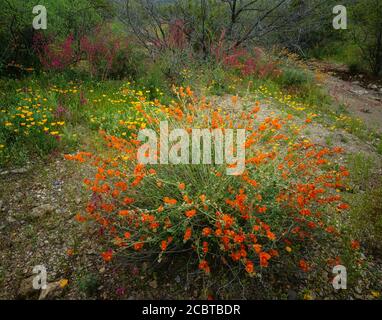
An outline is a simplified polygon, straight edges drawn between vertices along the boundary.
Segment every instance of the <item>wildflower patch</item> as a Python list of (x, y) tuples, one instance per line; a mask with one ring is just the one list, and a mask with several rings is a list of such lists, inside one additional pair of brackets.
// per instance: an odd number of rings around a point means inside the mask
[[(309, 251), (316, 238), (329, 242), (339, 234), (334, 224), (336, 215), (350, 208), (342, 199), (341, 190), (346, 190), (346, 180), (349, 173), (345, 167), (336, 164), (336, 154), (343, 152), (340, 148), (323, 148), (298, 137), (291, 116), (258, 120), (260, 105), (257, 101), (248, 111), (233, 115), (226, 113), (203, 98), (198, 98), (188, 89), (174, 89), (179, 99), (168, 106), (157, 104), (155, 108), (139, 108), (148, 130), (124, 138), (113, 136), (104, 131), (100, 133), (108, 150), (108, 157), (86, 152), (65, 156), (70, 160), (90, 163), (96, 167), (96, 175), (83, 180), (90, 194), (90, 199), (84, 211), (75, 218), (80, 222), (93, 221), (99, 226), (100, 234), (107, 244), (100, 254), (105, 262), (112, 262), (116, 254), (127, 258), (149, 253), (159, 261), (173, 253), (191, 250), (195, 258), (195, 267), (209, 275), (215, 269), (234, 264), (252, 277), (275, 266), (290, 266), (291, 261), (303, 272), (309, 272), (313, 267), (304, 254)], [(199, 164), (192, 165), (180, 163), (164, 156), (168, 164), (161, 163), (162, 154), (156, 154), (155, 146), (164, 144), (155, 135), (164, 125), (163, 121), (168, 121), (168, 127), (186, 129), (173, 135), (192, 134), (191, 128), (201, 128), (207, 125), (210, 131), (220, 129), (222, 133), (230, 129), (241, 129), (247, 132), (243, 144), (245, 148), (245, 168), (241, 175), (226, 175), (227, 168), (234, 165), (225, 163)], [(142, 156), (157, 160), (156, 164), (139, 161)], [(140, 138), (152, 139), (144, 148)], [(239, 136), (237, 146), (241, 145)]]

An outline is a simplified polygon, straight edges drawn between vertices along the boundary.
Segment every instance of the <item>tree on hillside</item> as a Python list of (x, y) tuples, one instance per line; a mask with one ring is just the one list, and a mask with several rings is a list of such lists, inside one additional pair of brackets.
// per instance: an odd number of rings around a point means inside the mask
[(213, 43), (223, 38), (228, 50), (237, 47), (250, 45), (254, 43), (271, 45), (275, 43), (294, 48), (305, 45), (305, 43), (311, 41), (308, 34), (318, 30), (326, 25), (330, 25), (334, 0), (199, 0), (195, 1), (179, 0), (114, 0), (120, 10), (119, 18), (132, 30), (134, 35), (149, 49), (158, 49), (158, 43), (167, 48), (171, 44), (168, 40), (168, 32), (173, 30), (171, 26), (176, 22), (180, 28), (182, 32), (194, 49), (199, 50), (205, 57)]
[(352, 28), (351, 28), (354, 41), (359, 47), (362, 53), (362, 56), (367, 62), (374, 76), (379, 76), (382, 72), (382, 1), (378, 0), (363, 0), (356, 4), (352, 9)]

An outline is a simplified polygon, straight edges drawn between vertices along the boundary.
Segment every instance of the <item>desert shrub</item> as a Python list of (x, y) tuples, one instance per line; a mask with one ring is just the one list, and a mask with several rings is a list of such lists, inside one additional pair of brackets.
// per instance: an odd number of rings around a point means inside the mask
[[(137, 80), (144, 71), (145, 67), (146, 69), (145, 61), (148, 61), (141, 51), (135, 50), (134, 44), (126, 43), (125, 47), (121, 50), (118, 50), (114, 59), (113, 60), (112, 65), (109, 72), (109, 77), (112, 79), (128, 79)], [(141, 63), (137, 63), (137, 61), (141, 61)]]
[(90, 297), (94, 296), (97, 292), (98, 287), (100, 286), (100, 281), (97, 275), (96, 275), (92, 273), (87, 273), (85, 274), (80, 276), (78, 280), (77, 281), (79, 290), (88, 297)]
[(63, 41), (56, 41), (52, 35), (46, 36), (41, 33), (37, 33), (34, 38), (34, 49), (44, 69), (49, 71), (63, 71), (67, 72), (74, 71), (90, 75), (90, 78), (94, 78), (104, 80), (109, 77), (114, 77), (119, 78), (128, 76), (132, 77), (136, 76), (136, 68), (134, 63), (129, 55), (132, 51), (125, 37), (114, 32), (109, 25), (99, 25), (91, 31), (89, 31), (79, 39), (76, 40), (73, 34), (68, 35)]
[[(90, 200), (84, 212), (77, 215), (76, 219), (81, 222), (91, 221), (99, 228), (99, 232), (106, 244), (101, 255), (105, 261), (110, 261), (115, 256), (122, 256), (128, 259), (138, 256), (149, 256), (160, 261), (171, 254), (189, 250), (194, 252), (196, 265), (207, 274), (220, 266), (238, 266), (251, 275), (276, 265), (285, 268), (289, 262), (307, 272), (311, 266), (306, 257), (317, 236), (323, 242), (339, 233), (333, 224), (336, 219), (333, 213), (348, 209), (338, 190), (344, 187), (343, 180), (350, 173), (344, 168), (329, 160), (342, 150), (321, 148), (307, 141), (299, 140), (290, 123), (292, 117), (268, 118), (261, 121), (256, 120), (259, 104), (252, 106), (251, 110), (234, 115), (227, 114), (205, 100), (196, 98), (190, 89), (179, 88), (176, 92), (179, 98), (170, 105), (163, 105), (158, 102), (148, 108), (136, 103), (137, 109), (145, 120), (147, 127), (157, 132), (161, 120), (167, 120), (170, 128), (184, 128), (189, 132), (193, 128), (221, 129), (246, 128), (247, 134), (245, 142), (246, 152), (245, 170), (242, 174), (226, 175), (226, 169), (237, 170), (234, 165), (214, 164), (210, 165), (162, 164), (142, 164), (137, 162), (137, 150), (143, 143), (137, 139), (136, 132), (125, 138), (114, 136), (103, 131), (101, 134), (108, 148), (107, 156), (82, 152), (64, 156), (69, 160), (88, 162), (96, 167), (95, 175), (84, 180), (90, 194)], [(231, 102), (236, 104), (236, 97)]]
[(354, 22), (354, 27), (352, 28), (353, 40), (360, 49), (361, 59), (357, 60), (361, 62), (365, 61), (369, 67), (369, 71), (375, 76), (380, 76), (382, 71), (382, 30), (381, 26), (382, 14), (382, 5), (380, 1), (376, 0), (367, 0), (360, 2), (356, 2), (352, 8), (352, 18)]
[(380, 201), (382, 194), (382, 187), (379, 187), (367, 190), (363, 193), (353, 199), (353, 204), (351, 212), (351, 218), (353, 229), (353, 231), (366, 247), (377, 254), (381, 252), (382, 234), (382, 206)]
[(34, 38), (34, 47), (36, 52), (43, 67), (48, 70), (63, 70), (69, 67), (75, 63), (79, 59), (78, 54), (74, 49), (74, 39), (73, 35), (69, 35), (63, 42), (56, 43), (58, 42), (53, 43), (53, 39), (49, 39), (45, 37), (42, 33), (37, 33)]
[(269, 78), (275, 78), (279, 77), (281, 72), (278, 66), (277, 61), (273, 60), (269, 55), (267, 55), (263, 49), (258, 48), (254, 47), (251, 51), (247, 49), (243, 48), (236, 49), (221, 53), (220, 51), (214, 51), (214, 55), (216, 60), (221, 63), (229, 69), (237, 71), (241, 76), (246, 77), (252, 77), (260, 79)]
[(354, 194), (350, 197), (352, 204), (350, 219), (351, 232), (358, 238), (362, 240), (362, 244), (367, 248), (376, 253), (381, 250), (382, 222), (382, 208), (379, 201), (382, 191), (380, 181), (373, 179), (377, 170), (377, 159), (373, 156), (361, 153), (356, 153), (347, 157), (348, 168), (352, 173), (350, 181), (350, 185)]
[(208, 67), (206, 66), (201, 79), (202, 82), (206, 87), (209, 91), (210, 94), (218, 95), (222, 95), (228, 93), (229, 93), (230, 73), (221, 65), (212, 64)]
[(302, 87), (308, 85), (312, 83), (313, 79), (312, 75), (307, 72), (307, 71), (300, 69), (299, 68), (295, 66), (296, 67), (287, 67), (283, 68), (280, 76), (277, 81), (283, 86), (288, 87)]
[(157, 88), (162, 89), (167, 88), (170, 81), (174, 81), (178, 76), (178, 70), (170, 64), (169, 63), (170, 60), (167, 60), (163, 55), (163, 59), (159, 59), (154, 63), (148, 63), (140, 76), (137, 81), (143, 86), (151, 90), (155, 90)]
[(118, 64), (124, 56), (127, 62), (127, 46), (128, 44), (126, 39), (122, 39), (115, 35), (110, 28), (103, 26), (98, 26), (91, 34), (90, 36), (85, 36), (81, 38), (80, 43), (81, 57), (85, 58), (89, 65), (89, 71), (92, 77), (96, 77), (104, 80), (112, 71), (112, 67), (121, 67), (123, 66)]

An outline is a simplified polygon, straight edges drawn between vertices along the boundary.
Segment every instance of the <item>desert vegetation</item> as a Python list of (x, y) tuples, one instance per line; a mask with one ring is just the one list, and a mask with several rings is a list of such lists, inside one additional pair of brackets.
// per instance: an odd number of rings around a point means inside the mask
[[(382, 146), (380, 122), (382, 118), (382, 8), (379, 0), (343, 1), (348, 18), (346, 31), (332, 28), (334, 0), (254, 0), (117, 0), (39, 1), (47, 10), (47, 29), (34, 29), (33, 1), (5, 0), (0, 3), (0, 124), (0, 258), (0, 299), (377, 299), (381, 299), (382, 253), (381, 162)], [(209, 133), (245, 129), (245, 169), (235, 174), (235, 165), (221, 161), (211, 163), (140, 163), (138, 155), (144, 142), (140, 137), (141, 131), (160, 133), (163, 121), (172, 129), (204, 129)], [(46, 268), (48, 289), (38, 290), (32, 287), (33, 268), (40, 265)], [(347, 269), (347, 289), (335, 289), (333, 267), (340, 265)], [(178, 160), (192, 149), (188, 147), (172, 154)], [(212, 155), (219, 148), (214, 137), (211, 141)], [(233, 148), (229, 156), (238, 155), (238, 148)], [(157, 139), (154, 145), (163, 146), (163, 140)]]

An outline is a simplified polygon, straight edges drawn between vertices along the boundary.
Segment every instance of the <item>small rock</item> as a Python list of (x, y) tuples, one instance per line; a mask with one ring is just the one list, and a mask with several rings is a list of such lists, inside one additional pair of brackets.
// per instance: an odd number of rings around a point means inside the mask
[(358, 95), (363, 95), (368, 94), (368, 91), (366, 90), (350, 90), (350, 92), (351, 92)]
[(58, 282), (48, 283), (46, 289), (41, 290), (40, 297), (39, 295), (39, 300), (51, 300), (57, 298), (62, 294), (63, 290), (63, 289), (60, 284), (60, 281), (56, 281)]
[(61, 190), (61, 188), (64, 183), (62, 180), (55, 180), (53, 183), (53, 187), (58, 190)]
[(28, 172), (29, 169), (27, 168), (17, 168), (19, 169), (14, 169), (9, 172), (15, 174), (20, 174)]
[(55, 209), (52, 205), (48, 204), (45, 204), (38, 207), (35, 207), (32, 211), (32, 216), (38, 218), (40, 218), (46, 215), (51, 214), (55, 211)]

